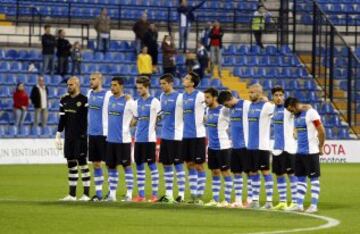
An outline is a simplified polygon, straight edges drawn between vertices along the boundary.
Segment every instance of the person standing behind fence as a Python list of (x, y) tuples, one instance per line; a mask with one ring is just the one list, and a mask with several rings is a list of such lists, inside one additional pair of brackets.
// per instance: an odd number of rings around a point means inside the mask
[(76, 74), (75, 73), (79, 75), (81, 74), (81, 69), (82, 55), (81, 46), (79, 42), (78, 41), (74, 43), (73, 48), (71, 53), (72, 61), (72, 75)]
[(24, 83), (18, 83), (16, 87), (16, 89), (13, 95), (14, 108), (15, 122), (15, 126), (20, 127), (23, 125), (29, 104), (29, 99), (28, 95), (25, 90)]
[(205, 71), (208, 67), (209, 61), (209, 57), (208, 52), (205, 47), (201, 42), (199, 42), (197, 48), (198, 46), (197, 53), (197, 59), (199, 63), (199, 67), (198, 74), (201, 80), (202, 79), (203, 79), (205, 75)]
[(138, 74), (142, 76), (146, 76), (146, 77), (150, 78), (153, 72), (152, 62), (152, 58), (151, 57), (148, 53), (148, 49), (146, 46), (142, 48), (142, 53), (139, 54), (137, 60)]
[(150, 26), (150, 25), (147, 19), (147, 15), (145, 11), (142, 16), (134, 25), (132, 29), (135, 34), (136, 52), (138, 54), (140, 53), (144, 43), (144, 36), (145, 34), (148, 30)]
[(219, 22), (220, 21), (215, 21), (212, 29), (210, 33), (210, 47), (211, 67), (211, 75), (214, 75), (214, 66), (217, 65), (218, 69), (219, 76), (221, 79), (222, 61), (222, 56), (221, 52), (222, 46), (222, 39), (224, 34)]
[(144, 46), (148, 47), (148, 52), (152, 59), (153, 72), (156, 72), (157, 70), (158, 58), (158, 46), (157, 42), (158, 36), (158, 32), (156, 27), (155, 24), (150, 24), (149, 30), (145, 33), (144, 38)]
[(163, 54), (163, 72), (164, 74), (169, 73), (175, 76), (176, 72), (176, 55), (177, 53), (174, 42), (171, 36), (167, 35), (165, 35), (161, 46)]
[(61, 28), (58, 32), (57, 48), (58, 66), (58, 74), (62, 75), (63, 76), (67, 75), (68, 71), (69, 56), (71, 55), (71, 47), (72, 47), (70, 43), (66, 38), (65, 40), (65, 31), (62, 29)]
[(189, 34), (191, 30), (191, 22), (195, 20), (194, 11), (202, 6), (206, 1), (206, 0), (201, 1), (200, 3), (194, 6), (189, 6), (187, 0), (180, 0), (180, 5), (177, 10), (179, 14), (179, 49), (184, 51), (183, 52), (185, 53), (187, 49), (187, 41)]
[(207, 22), (207, 23), (206, 27), (202, 30), (200, 38), (202, 44), (208, 51), (210, 48), (210, 33), (212, 29), (213, 25), (212, 22)]
[(109, 47), (110, 40), (111, 20), (107, 13), (107, 9), (106, 8), (102, 8), (100, 15), (96, 18), (94, 27), (97, 33), (97, 50), (99, 51), (103, 51), (103, 53), (106, 53)]
[(256, 42), (256, 43), (259, 47), (264, 48), (264, 46), (262, 42), (262, 34), (265, 29), (265, 22), (266, 10), (263, 5), (259, 5), (257, 11), (255, 11), (252, 20), (251, 28), (255, 38)]
[(33, 87), (31, 91), (30, 98), (33, 105), (35, 109), (34, 123), (33, 127), (38, 127), (39, 123), (39, 118), (41, 115), (41, 122), (40, 120), (41, 125), (43, 128), (47, 125), (48, 113), (48, 89), (45, 84), (44, 77), (39, 75), (38, 80), (38, 84), (34, 86)]
[(54, 73), (55, 59), (54, 55), (56, 43), (56, 39), (51, 33), (51, 27), (50, 25), (46, 25), (44, 26), (45, 32), (45, 34), (43, 34), (41, 39), (42, 45), (43, 65), (42, 74), (49, 74), (53, 75)]

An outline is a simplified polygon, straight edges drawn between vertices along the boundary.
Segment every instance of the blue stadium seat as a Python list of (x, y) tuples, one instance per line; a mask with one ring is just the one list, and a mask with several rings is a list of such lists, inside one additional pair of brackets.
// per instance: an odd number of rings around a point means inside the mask
[(20, 62), (12, 62), (11, 67), (12, 68), (10, 68), (12, 72), (19, 72), (23, 70), (22, 65)]
[(18, 128), (15, 126), (9, 126), (7, 130), (7, 131), (6, 135), (11, 138), (13, 138), (17, 136), (18, 132)]
[(267, 78), (274, 78), (279, 77), (279, 75), (278, 71), (276, 67), (272, 67), (268, 68), (266, 73), (265, 76)]
[(0, 72), (9, 72), (11, 67), (11, 63), (4, 61), (2, 63), (1, 61), (0, 68)]
[(246, 56), (237, 56), (239, 57), (235, 57), (235, 62), (234, 66), (242, 66), (246, 65), (247, 61), (246, 62), (247, 58)]
[(221, 80), (219, 79), (213, 79), (210, 81), (210, 85), (213, 87), (218, 89), (223, 87), (221, 83)]
[(246, 64), (248, 66), (257, 66), (259, 62), (258, 61), (257, 57), (255, 56), (249, 56), (248, 58), (247, 56)]
[(270, 60), (269, 56), (262, 56), (261, 58), (260, 56), (259, 65), (264, 66), (269, 66), (270, 64)]
[(298, 90), (300, 89), (300, 85), (298, 81), (299, 80), (291, 80), (286, 87), (288, 89), (294, 90)]
[(266, 49), (266, 54), (272, 56), (276, 55), (277, 54), (277, 50), (276, 46), (271, 45), (267, 45), (269, 46), (266, 46), (265, 51)]
[(210, 87), (210, 79), (202, 79), (200, 83), (200, 88), (204, 89)]
[(57, 113), (49, 113), (48, 119), (48, 123), (51, 124), (57, 124), (58, 122), (58, 118)]
[(114, 55), (114, 59), (113, 57), (114, 61), (115, 61), (119, 63), (122, 63), (126, 61), (125, 59), (125, 55), (122, 53), (115, 53)]
[(4, 86), (0, 86), (0, 97), (10, 97), (11, 95), (10, 87)]
[(53, 133), (52, 134), (52, 129), (48, 126), (47, 126), (43, 128), (41, 133), (41, 137), (52, 137)]
[(35, 113), (31, 112), (28, 112), (25, 117), (24, 123), (26, 124), (30, 124), (33, 123), (33, 118), (34, 120), (33, 115)]
[(240, 45), (237, 50), (237, 54), (240, 55), (248, 55), (249, 53), (249, 47), (245, 45)]
[(40, 136), (41, 134), (41, 128), (39, 127), (32, 127), (30, 131), (30, 137), (35, 137), (35, 138)]
[(87, 45), (87, 49), (88, 48), (93, 50), (96, 49), (96, 42), (93, 40), (89, 40)]
[(261, 47), (260, 47), (256, 45), (251, 45), (249, 50), (248, 53), (250, 55), (261, 55), (261, 51), (262, 51)]
[(26, 79), (26, 84), (31, 85), (36, 85), (37, 83), (37, 76), (32, 74), (30, 75), (28, 75)]
[(54, 98), (58, 97), (57, 91), (57, 87), (48, 87), (48, 97), (50, 98)]
[(12, 49), (11, 49), (7, 51), (5, 55), (6, 59), (13, 60), (17, 60), (19, 56), (17, 51)]
[(333, 130), (330, 128), (326, 128), (325, 130), (327, 139), (334, 139), (335, 137), (333, 133)]
[(0, 112), (0, 124), (9, 124), (11, 117), (10, 118), (10, 113), (8, 112)]
[(258, 79), (265, 78), (265, 73), (266, 75), (265, 69), (262, 67), (258, 67), (258, 68), (255, 72), (253, 77), (258, 78)]
[(306, 80), (304, 83), (304, 89), (309, 90), (317, 90), (317, 86), (314, 80)]
[(346, 128), (340, 128), (338, 135), (338, 138), (343, 139), (349, 139), (351, 138), (349, 132), (350, 131)]
[(267, 90), (271, 90), (273, 88), (273, 84), (272, 80), (268, 79), (267, 79), (262, 83), (264, 84), (262, 84), (264, 89)]
[(0, 137), (3, 138), (6, 136), (6, 132), (5, 127), (6, 126), (0, 125)]
[(321, 114), (333, 114), (335, 112), (333, 107), (331, 103), (323, 103), (323, 105), (322, 105), (320, 110), (319, 110)]

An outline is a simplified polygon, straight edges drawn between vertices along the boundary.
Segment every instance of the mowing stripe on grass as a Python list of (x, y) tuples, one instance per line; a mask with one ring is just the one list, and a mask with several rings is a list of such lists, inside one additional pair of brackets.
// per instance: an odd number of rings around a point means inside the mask
[[(326, 221), (326, 223), (315, 227), (301, 228), (273, 231), (264, 232), (260, 232), (246, 233), (249, 234), (274, 234), (291, 233), (302, 232), (315, 231), (332, 228), (340, 224), (340, 221), (336, 219), (330, 217), (313, 214), (294, 212), (281, 211), (267, 210), (259, 210), (257, 211), (272, 212), (276, 212), (287, 213), (295, 215), (305, 216), (310, 217), (321, 220)], [(241, 234), (239, 233), (233, 233), (236, 234)]]

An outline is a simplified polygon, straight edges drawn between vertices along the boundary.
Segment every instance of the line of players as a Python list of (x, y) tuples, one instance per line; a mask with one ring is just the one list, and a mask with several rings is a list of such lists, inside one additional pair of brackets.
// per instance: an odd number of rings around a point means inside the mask
[[(160, 79), (160, 85), (163, 92), (159, 100), (149, 94), (150, 80), (146, 77), (137, 77), (136, 88), (140, 98), (134, 101), (129, 95), (124, 94), (122, 77), (113, 77), (111, 84), (111, 92), (102, 88), (103, 79), (101, 73), (93, 73), (90, 79), (91, 89), (86, 97), (80, 93), (80, 83), (78, 78), (72, 77), (68, 82), (68, 94), (60, 99), (60, 119), (56, 142), (58, 148), (62, 149), (61, 133), (65, 128), (65, 141), (64, 154), (68, 161), (70, 194), (62, 200), (69, 201), (76, 200), (76, 182), (78, 178), (77, 164), (81, 168), (84, 192), (80, 200), (88, 202), (90, 181), (89, 170), (86, 164), (87, 147), (86, 142), (86, 131), (88, 135), (89, 161), (93, 162), (96, 195), (90, 200), (116, 201), (118, 178), (117, 166), (122, 165), (125, 172), (126, 194), (122, 201), (145, 202), (145, 164), (150, 168), (152, 193), (149, 202), (184, 202), (186, 181), (185, 164), (188, 170), (188, 177), (191, 199), (190, 203), (203, 204), (202, 198), (206, 187), (206, 176), (204, 165), (206, 158), (206, 135), (208, 139), (208, 166), (212, 174), (212, 191), (213, 199), (204, 205), (211, 206), (238, 208), (243, 207), (260, 208), (259, 200), (260, 190), (260, 171), (265, 180), (266, 202), (263, 207), (267, 209), (291, 210), (304, 211), (303, 202), (307, 189), (307, 176), (311, 181), (311, 204), (306, 212), (316, 212), (320, 188), (320, 175), (319, 158), (325, 138), (324, 130), (317, 112), (309, 106), (301, 104), (294, 98), (284, 99), (284, 91), (280, 86), (272, 89), (273, 103), (266, 100), (260, 84), (250, 85), (250, 101), (234, 98), (229, 90), (220, 92), (213, 88), (208, 88), (204, 93), (196, 89), (201, 80), (196, 73), (188, 73), (183, 79), (184, 93), (176, 92), (173, 87), (173, 78), (171, 74), (165, 74)], [(159, 175), (155, 159), (156, 145), (156, 126), (160, 123), (160, 149), (159, 160), (164, 170), (165, 194), (158, 199)], [(135, 127), (134, 155), (136, 166), (138, 193), (137, 197), (132, 198), (134, 181), (131, 163), (131, 127)], [(270, 150), (273, 154), (272, 169), (277, 178), (279, 197), (279, 203), (273, 208), (273, 179), (270, 170)], [(102, 161), (106, 162), (108, 173), (109, 193), (103, 198), (102, 190), (104, 178), (101, 166)], [(243, 175), (247, 176), (247, 201), (243, 203)], [(288, 206), (286, 175), (289, 178), (292, 198)], [(273, 124), (275, 140), (272, 148), (270, 144), (270, 125)], [(224, 181), (224, 201), (220, 202), (221, 176)], [(173, 188), (175, 170), (178, 195), (174, 200)], [(235, 189), (235, 201), (231, 202), (231, 195)]]

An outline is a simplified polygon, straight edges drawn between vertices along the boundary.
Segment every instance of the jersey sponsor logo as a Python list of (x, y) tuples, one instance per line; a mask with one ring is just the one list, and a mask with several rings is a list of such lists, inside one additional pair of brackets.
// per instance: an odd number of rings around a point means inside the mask
[(250, 117), (247, 119), (251, 122), (258, 122), (259, 118), (255, 117)]
[(283, 120), (273, 120), (273, 124), (277, 124), (282, 125), (284, 123)]
[(101, 107), (93, 105), (89, 105), (89, 109), (100, 110), (101, 108)]
[(231, 119), (230, 117), (231, 121), (235, 122), (238, 121), (242, 121), (242, 117), (231, 117)]
[(186, 114), (194, 113), (193, 112), (193, 110), (191, 109), (184, 109), (183, 113)]
[(109, 110), (109, 115), (117, 116), (121, 116), (122, 112), (110, 111)]
[(77, 113), (77, 111), (72, 109), (65, 109), (63, 110), (67, 113)]

